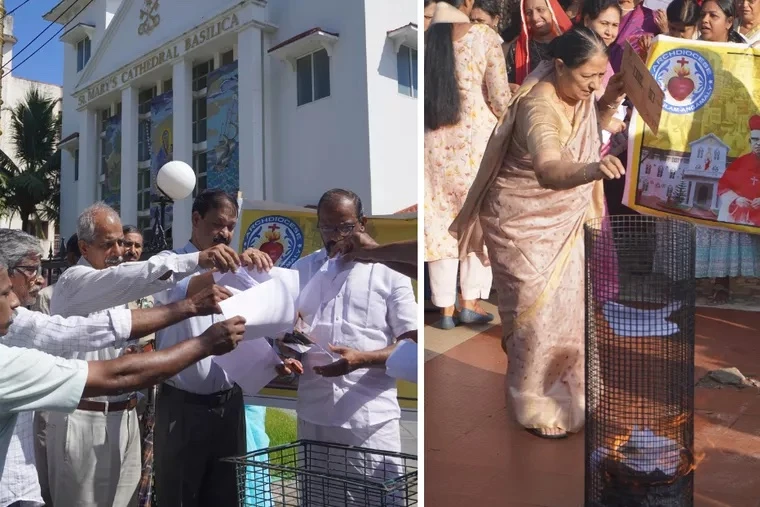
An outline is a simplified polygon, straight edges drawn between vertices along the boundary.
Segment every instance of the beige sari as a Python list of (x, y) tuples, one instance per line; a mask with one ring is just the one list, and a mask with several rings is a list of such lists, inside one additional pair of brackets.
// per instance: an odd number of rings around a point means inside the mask
[(530, 92), (535, 85), (554, 76), (554, 62), (542, 63), (525, 81), (492, 134), (477, 176), (460, 213), (449, 230), (458, 239), (461, 257), (487, 247), (499, 298), (499, 308), (503, 329), (503, 345), (508, 355), (507, 387), (512, 407), (520, 424), (528, 428), (560, 428), (571, 432), (578, 431), (584, 423), (584, 263), (583, 224), (588, 219), (602, 216), (604, 208), (603, 186), (600, 181), (565, 190), (555, 190), (540, 186), (533, 168), (531, 153), (549, 149), (560, 151), (567, 162), (590, 163), (599, 160), (601, 140), (594, 97), (577, 105), (573, 124), (561, 113), (556, 99)]

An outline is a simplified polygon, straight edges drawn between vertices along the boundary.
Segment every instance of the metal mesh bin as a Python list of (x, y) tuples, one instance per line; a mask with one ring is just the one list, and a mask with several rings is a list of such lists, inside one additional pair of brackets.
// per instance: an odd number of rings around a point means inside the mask
[(290, 444), (264, 449), (226, 460), (237, 465), (239, 506), (244, 507), (401, 507), (417, 505), (417, 456), (308, 440), (301, 440)]
[(616, 216), (592, 220), (585, 225), (586, 273), (586, 360), (585, 507), (688, 507), (693, 506), (694, 436), (695, 258), (695, 225), (679, 220), (641, 216)]

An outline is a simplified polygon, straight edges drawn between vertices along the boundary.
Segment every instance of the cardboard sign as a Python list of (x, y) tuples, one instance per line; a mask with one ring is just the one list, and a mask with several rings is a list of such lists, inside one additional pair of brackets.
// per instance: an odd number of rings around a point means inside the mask
[(661, 10), (665, 11), (670, 4), (672, 0), (644, 0), (643, 6), (653, 11)]
[(664, 93), (644, 62), (635, 51), (630, 44), (626, 42), (621, 68), (625, 69), (624, 80), (624, 91), (633, 104), (640, 116), (650, 128), (654, 134), (657, 134), (664, 101)]

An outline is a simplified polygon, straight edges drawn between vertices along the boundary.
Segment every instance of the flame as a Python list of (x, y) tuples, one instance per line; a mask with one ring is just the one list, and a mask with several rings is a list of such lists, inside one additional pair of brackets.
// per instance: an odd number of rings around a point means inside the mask
[(275, 242), (280, 240), (281, 236), (277, 231), (269, 231), (265, 232), (265, 238), (270, 242)]
[(676, 74), (679, 76), (677, 77), (683, 78), (687, 77), (691, 74), (690, 73), (689, 69), (682, 64), (680, 68), (678, 68), (674, 69)]
[[(688, 449), (685, 448), (680, 451), (680, 463), (673, 478), (666, 481), (647, 482), (652, 485), (663, 484), (670, 484), (693, 472), (706, 456), (705, 452), (694, 453)], [(659, 436), (678, 442), (678, 435), (690, 417), (685, 413), (680, 413), (658, 422), (656, 430), (648, 428), (653, 432)], [(626, 434), (621, 434), (612, 438), (612, 445), (608, 448), (612, 451), (606, 456), (608, 460), (618, 464), (622, 464), (626, 457), (622, 451), (630, 440), (633, 428), (630, 428)]]

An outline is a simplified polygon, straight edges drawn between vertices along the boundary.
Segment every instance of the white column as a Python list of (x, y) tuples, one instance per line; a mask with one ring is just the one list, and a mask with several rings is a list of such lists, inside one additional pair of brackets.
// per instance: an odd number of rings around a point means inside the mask
[(79, 179), (77, 187), (77, 216), (87, 207), (94, 203), (96, 196), (96, 187), (100, 170), (100, 165), (98, 155), (98, 148), (100, 139), (98, 130), (98, 111), (86, 109), (81, 112), (79, 147)]
[(120, 214), (123, 225), (137, 225), (137, 191), (138, 185), (137, 176), (138, 154), (138, 90), (134, 87), (129, 87), (122, 91), (121, 142), (121, 173)]
[(263, 132), (264, 144), (264, 168), (263, 172), (264, 182), (264, 194), (263, 198), (266, 200), (275, 200), (274, 191), (273, 150), (273, 117), (275, 109), (275, 100), (271, 80), (264, 80), (263, 76), (272, 76), (272, 62), (273, 58), (267, 55), (266, 49), (272, 46), (271, 42), (272, 38), (271, 34), (262, 33), (262, 37), (263, 45), (262, 50), (263, 68), (262, 78), (264, 97), (263, 111), (264, 117), (264, 128)]
[(249, 27), (238, 33), (238, 58), (239, 86), (238, 90), (239, 126), (239, 185), (245, 199), (252, 200), (264, 200), (264, 127), (262, 34), (258, 27)]
[[(185, 58), (173, 65), (172, 87), (173, 91), (173, 159), (185, 162), (192, 166), (193, 162), (192, 129), (192, 63)], [(189, 240), (191, 236), (191, 222), (192, 196), (174, 203), (172, 228), (173, 232), (173, 244), (175, 248), (183, 247)]]

